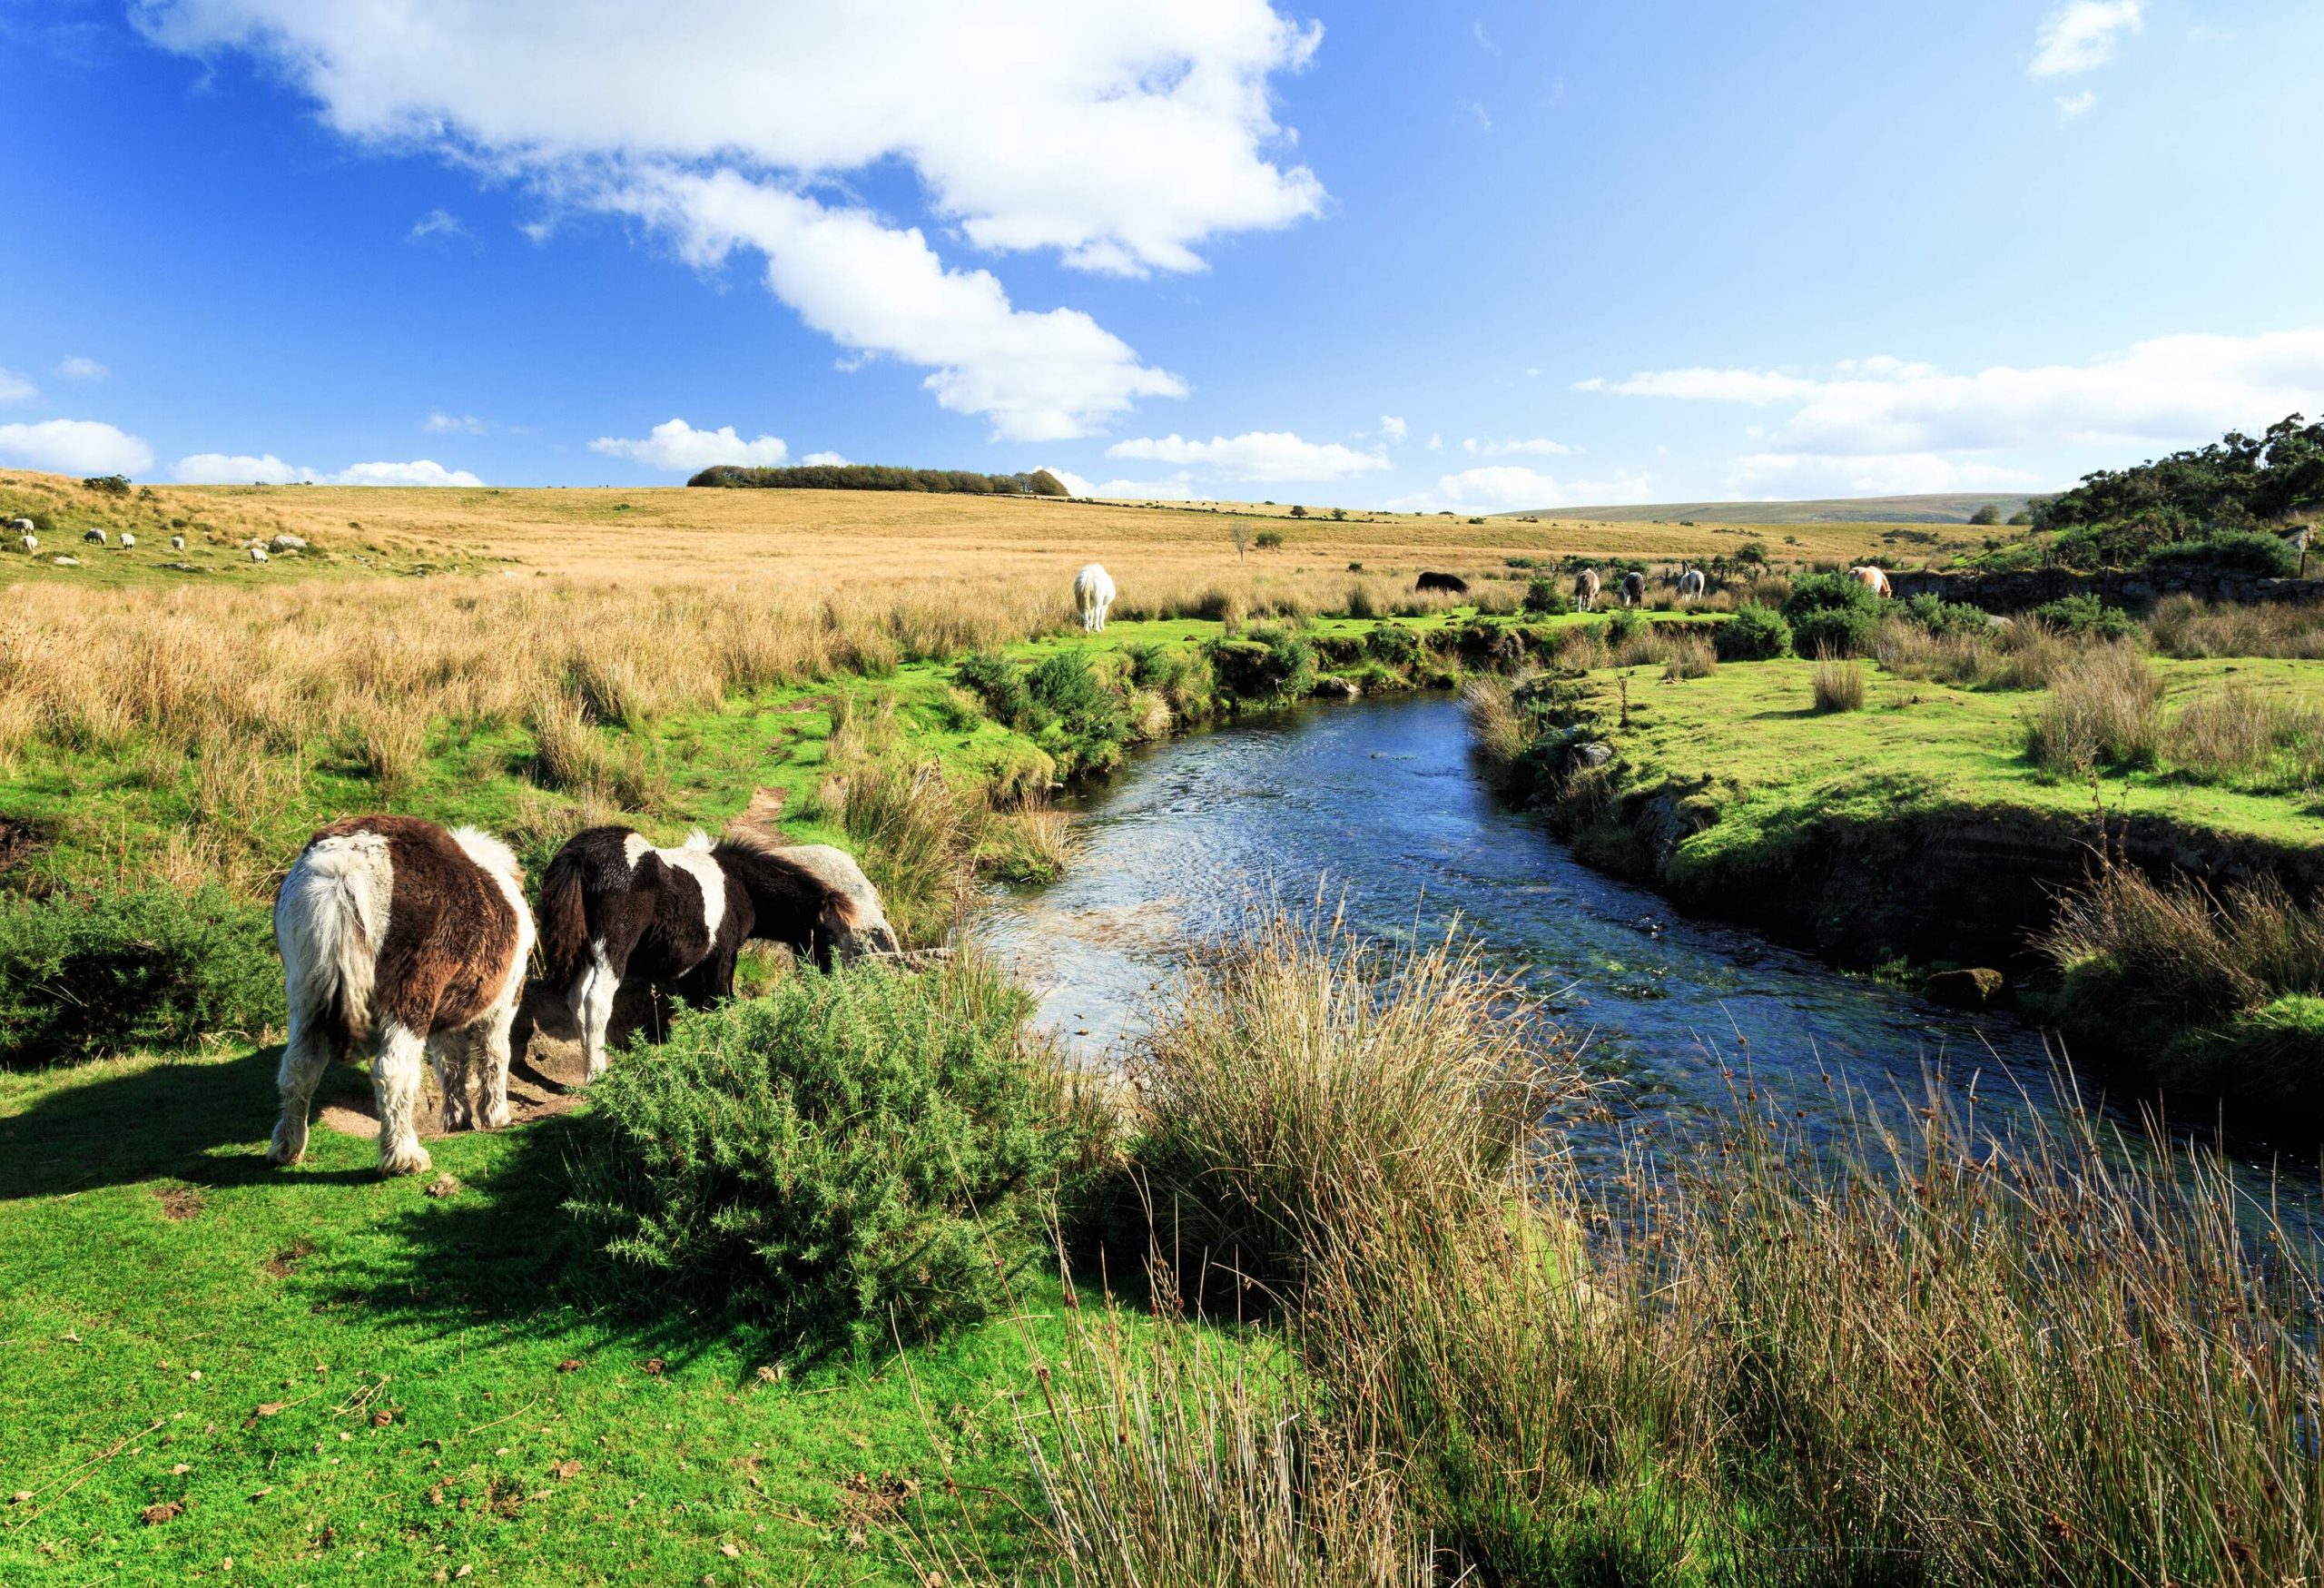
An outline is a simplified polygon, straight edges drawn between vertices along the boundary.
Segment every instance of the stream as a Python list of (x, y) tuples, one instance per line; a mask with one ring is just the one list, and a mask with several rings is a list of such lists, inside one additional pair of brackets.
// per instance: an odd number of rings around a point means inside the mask
[(1199, 731), (1147, 748), (1074, 801), (1081, 845), (1068, 873), (1053, 885), (998, 893), (976, 918), (973, 934), (1040, 999), (1040, 1019), (1083, 1063), (1118, 1063), (1150, 998), (1166, 988), (1185, 943), (1217, 934), (1270, 900), (1302, 907), (1321, 892), (1365, 933), (1436, 938), (1457, 922), (1493, 962), (1547, 1000), (1617, 1102), (1573, 1132), (1576, 1151), (1610, 1165), (1628, 1146), (1669, 1150), (1728, 1109), (1736, 1088), (1749, 1085), (1823, 1137), (1866, 1098), (1885, 1110), (1925, 1102), (1933, 1084), (1974, 1105), (1980, 1129), (2001, 1129), (2020, 1109), (2055, 1110), (2058, 1076), (2039, 1032), (2009, 1014), (1968, 1014), (1933, 1004), (1904, 988), (1840, 972), (1748, 930), (1683, 917), (1658, 895), (1582, 866), (1536, 814), (1508, 809), (1476, 774), (1460, 701), (1434, 695), (1299, 708)]

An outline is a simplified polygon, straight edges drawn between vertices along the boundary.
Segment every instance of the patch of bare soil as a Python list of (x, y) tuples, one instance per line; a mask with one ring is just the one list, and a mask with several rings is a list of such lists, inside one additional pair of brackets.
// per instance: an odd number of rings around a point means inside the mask
[(204, 1206), (203, 1197), (197, 1189), (182, 1186), (157, 1187), (156, 1192), (164, 1218), (173, 1222), (189, 1220), (198, 1215)]
[[(583, 1100), (586, 1069), (576, 1026), (560, 997), (536, 984), (530, 989), (514, 1027), (508, 1094), (512, 1127), (572, 1111)], [(378, 1136), (377, 1113), (368, 1072), (351, 1066), (340, 1066), (327, 1078), (320, 1123), (340, 1133), (368, 1139)], [(616, 1001), (607, 1043), (613, 1062), (621, 1062), (620, 1050), (635, 1035), (644, 1041), (656, 1040), (665, 1025), (658, 1002), (647, 989), (626, 988)], [(431, 1065), (425, 1077), (419, 1134), (424, 1141), (445, 1137), (442, 1096)]]
[(39, 836), (29, 824), (0, 818), (0, 874), (30, 857), (40, 845)]
[(275, 1277), (285, 1277), (294, 1272), (299, 1264), (317, 1249), (312, 1243), (301, 1238), (270, 1258), (264, 1265), (266, 1271)]

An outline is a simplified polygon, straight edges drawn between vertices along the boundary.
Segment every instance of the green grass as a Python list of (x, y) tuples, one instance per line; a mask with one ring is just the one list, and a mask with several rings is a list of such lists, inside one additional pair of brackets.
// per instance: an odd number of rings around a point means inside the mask
[[(1629, 670), (1630, 726), (1619, 740), (1633, 785), (1702, 784), (1719, 813), (1718, 823), (1681, 843), (1673, 869), (1709, 866), (1762, 846), (1817, 814), (1876, 820), (1905, 811), (2015, 809), (2079, 818), (2093, 809), (2090, 784), (2048, 777), (2024, 754), (2024, 717), (2043, 699), (2039, 693), (1972, 690), (1896, 677), (1870, 664), (1866, 708), (1843, 715), (1817, 714), (1813, 704), (1813, 662), (1781, 660), (1724, 666), (1712, 676), (1666, 685), (1647, 667)], [(2221, 833), (2304, 847), (2315, 841), (2316, 800), (2305, 794), (2264, 794), (2185, 781), (2168, 764), (2102, 775), (2101, 784), (2109, 815), (2159, 818)], [(2309, 686), (2314, 670), (2294, 661), (2244, 657), (2234, 661), (2158, 659), (2168, 715), (2230, 674), (2250, 689), (2288, 692)], [(1610, 674), (1591, 676), (1592, 704), (1610, 715), (1614, 695)]]
[[(0, 1506), (0, 1583), (226, 1581), (276, 1583), (428, 1583), (439, 1572), (499, 1583), (919, 1583), (911, 1533), (977, 1535), (980, 1552), (1006, 1565), (1035, 1539), (1011, 1502), (1027, 1491), (1014, 1407), (1034, 1383), (1031, 1363), (1068, 1348), (1069, 1309), (1052, 1267), (1021, 1283), (1007, 1316), (907, 1356), (877, 1350), (793, 1377), (773, 1348), (676, 1310), (643, 1323), (582, 1310), (558, 1295), (568, 1220), (557, 1207), (574, 1117), (431, 1143), (437, 1168), (460, 1182), (457, 1195), (429, 1197), (425, 1178), (378, 1181), (372, 1143), (319, 1127), (300, 1169), (271, 1170), (262, 1159), (275, 1049), (195, 1060), (125, 1060), (0, 1080), (0, 1330), (11, 1367), (0, 1380), (0, 1494), (34, 1496)], [(898, 1482), (919, 1486), (912, 1506), (881, 1497)], [(175, 1504), (183, 1513), (143, 1524), (147, 1508)]]

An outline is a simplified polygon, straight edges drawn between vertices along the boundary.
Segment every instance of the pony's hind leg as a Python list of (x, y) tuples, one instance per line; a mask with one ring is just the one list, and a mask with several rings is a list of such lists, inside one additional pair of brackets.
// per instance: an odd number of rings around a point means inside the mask
[(481, 1060), (476, 1119), (481, 1129), (496, 1130), (505, 1128), (510, 1120), (507, 1088), (511, 1059), (511, 1031), (517, 1011), (517, 1000), (512, 997), (499, 1009), (468, 1031), (472, 1061)]
[(266, 1154), (269, 1161), (278, 1165), (295, 1164), (304, 1156), (314, 1095), (329, 1065), (337, 1055), (338, 1042), (328, 1026), (328, 1011), (320, 1017), (294, 1009), (277, 1078), (281, 1110)]
[(600, 951), (582, 974), (569, 1000), (582, 1033), (586, 1080), (593, 1081), (601, 1077), (606, 1066), (606, 1047), (621, 979), (605, 954)]
[(447, 1131), (475, 1129), (475, 1110), (470, 1095), (477, 1067), (472, 1031), (445, 1031), (430, 1039), (427, 1045), (442, 1095), (443, 1120)]
[(380, 1174), (394, 1175), (423, 1171), (432, 1161), (417, 1137), (417, 1120), (426, 1050), (425, 1040), (402, 1024), (390, 1022), (381, 1032), (373, 1063), (374, 1088), (379, 1123)]

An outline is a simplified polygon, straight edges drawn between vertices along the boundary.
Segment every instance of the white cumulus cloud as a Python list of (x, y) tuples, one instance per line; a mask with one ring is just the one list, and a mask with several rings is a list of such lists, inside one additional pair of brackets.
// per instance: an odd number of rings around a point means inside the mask
[(1329, 480), (1391, 467), (1384, 453), (1354, 449), (1339, 443), (1310, 442), (1291, 432), (1252, 431), (1235, 437), (1216, 437), (1207, 441), (1177, 436), (1128, 439), (1108, 446), (1106, 456), (1204, 469), (1230, 479), (1247, 481)]
[(807, 454), (800, 461), (806, 466), (845, 467), (849, 461), (845, 457), (835, 451), (825, 450)]
[(1312, 172), (1282, 157), (1295, 136), (1273, 121), (1270, 80), (1310, 62), (1322, 30), (1279, 15), (1269, 0), (1007, 0), (970, 7), (946, 0), (874, 0), (802, 8), (732, 0), (675, 7), (635, 0), (586, 0), (547, 9), (522, 0), (384, 0), (366, 5), (314, 5), (310, 0), (139, 0), (133, 15), (157, 44), (196, 57), (238, 49), (264, 57), (302, 84), (340, 133), (385, 148), (427, 147), (487, 175), (524, 182), (548, 211), (595, 206), (658, 221), (699, 261), (743, 242), (767, 254), (766, 284), (810, 324), (853, 350), (928, 367), (928, 387), (948, 409), (991, 417), (996, 435), (1034, 440), (1085, 434), (1139, 399), (1184, 390), (1080, 312), (1018, 311), (989, 271), (947, 269), (922, 234), (847, 202), (811, 196), (879, 166), (914, 172), (940, 233), (989, 252), (1054, 251), (1071, 267), (1125, 275), (1201, 269), (1200, 246), (1216, 236), (1291, 224), (1319, 212), (1325, 195)]
[(1408, 433), (1408, 423), (1403, 418), (1395, 416), (1381, 416), (1378, 432), (1383, 439), (1393, 443), (1400, 443), (1406, 439)]
[(111, 371), (107, 366), (94, 359), (83, 356), (72, 356), (62, 360), (55, 367), (55, 373), (65, 379), (79, 380), (100, 380), (109, 378)]
[(256, 455), (210, 452), (183, 456), (172, 468), (172, 478), (186, 484), (308, 484), (364, 486), (480, 487), (485, 482), (469, 471), (448, 469), (431, 459), (362, 462), (330, 474), (287, 462), (271, 452)]
[(1098, 493), (1090, 481), (1076, 473), (1052, 465), (1042, 466), (1041, 470), (1049, 473), (1064, 485), (1070, 495), (1077, 497), (1088, 497)]
[(1466, 438), (1462, 444), (1464, 451), (1472, 457), (1531, 456), (1563, 456), (1574, 450), (1566, 445), (1546, 438), (1516, 439), (1499, 440)]
[(1650, 483), (1645, 477), (1620, 471), (1609, 479), (1561, 479), (1521, 464), (1484, 465), (1440, 477), (1434, 489), (1399, 498), (1387, 504), (1393, 510), (1433, 512), (1446, 510), (1472, 515), (1539, 508), (1633, 503), (1652, 500)]
[(2069, 0), (2047, 15), (2038, 28), (2034, 53), (2027, 70), (2035, 79), (2074, 74), (2093, 70), (2115, 57), (2121, 38), (2142, 30), (2144, 0)]
[(106, 422), (57, 419), (39, 422), (0, 425), (0, 460), (21, 468), (84, 476), (112, 474), (140, 475), (151, 469), (154, 457), (146, 442)]
[(1821, 376), (1749, 370), (1687, 370), (1581, 383), (1582, 390), (1789, 409), (1766, 438), (1769, 454), (1873, 457), (1988, 450), (2050, 443), (2185, 445), (2215, 437), (2230, 428), (2258, 428), (2292, 412), (2324, 412), (2324, 328), (2243, 335), (2183, 334), (2152, 339), (2086, 363), (2016, 368), (2001, 364), (1967, 375), (1890, 358), (1851, 360)]
[(588, 443), (592, 451), (626, 459), (659, 471), (692, 473), (717, 464), (770, 467), (783, 463), (788, 449), (782, 439), (763, 434), (753, 439), (743, 439), (731, 425), (713, 429), (697, 429), (679, 417), (654, 427), (644, 439), (601, 437)]

